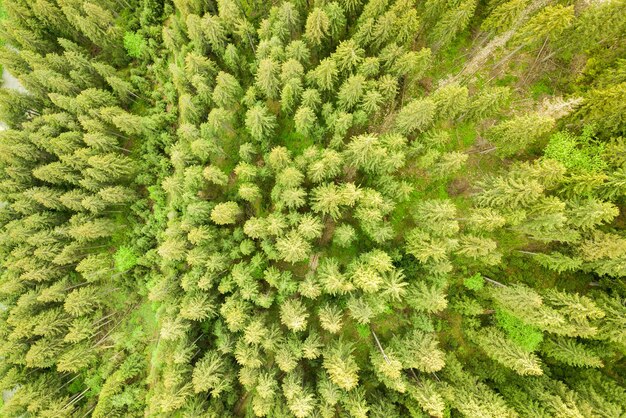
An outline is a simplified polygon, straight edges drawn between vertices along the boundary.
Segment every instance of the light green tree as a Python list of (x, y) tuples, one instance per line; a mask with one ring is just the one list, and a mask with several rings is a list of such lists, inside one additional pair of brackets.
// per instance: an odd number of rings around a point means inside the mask
[(265, 105), (257, 103), (246, 112), (245, 123), (246, 128), (252, 137), (256, 140), (260, 142), (266, 141), (276, 127), (276, 117), (270, 113)]
[(487, 131), (486, 136), (497, 148), (497, 153), (504, 158), (516, 154), (527, 147), (533, 144), (553, 129), (555, 121), (552, 118), (538, 114), (529, 113), (531, 114), (521, 115), (500, 123)]
[(233, 224), (237, 222), (237, 218), (242, 214), (242, 210), (237, 204), (236, 202), (226, 202), (217, 204), (212, 210), (210, 216), (212, 221), (219, 225)]
[(297, 132), (305, 136), (307, 136), (311, 134), (316, 122), (316, 116), (314, 111), (309, 107), (299, 107), (294, 116), (294, 120), (296, 132)]
[(318, 66), (309, 73), (311, 77), (322, 91), (329, 91), (333, 89), (334, 85), (338, 78), (339, 70), (335, 61), (329, 58), (324, 58), (318, 65)]
[(423, 131), (427, 129), (432, 122), (435, 115), (435, 111), (436, 107), (434, 102), (430, 99), (414, 99), (402, 108), (401, 108), (396, 117), (395, 126), (398, 131), (403, 134), (409, 134), (418, 131)]
[(212, 93), (212, 99), (218, 107), (228, 108), (234, 106), (239, 100), (243, 93), (243, 90), (235, 77), (228, 73), (224, 72), (219, 72), (215, 80), (215, 86)]
[(293, 331), (302, 331), (306, 329), (307, 325), (307, 319), (309, 315), (305, 306), (301, 303), (299, 299), (289, 299), (282, 304), (280, 308), (280, 316), (281, 322), (288, 328)]
[(535, 354), (526, 352), (508, 340), (506, 338), (502, 332), (493, 327), (487, 327), (475, 333), (474, 340), (487, 355), (488, 357), (521, 375), (542, 375), (543, 372), (539, 358)]
[(337, 307), (328, 304), (321, 307), (318, 312), (320, 323), (323, 329), (329, 332), (334, 334), (338, 333), (341, 329), (343, 324), (343, 314), (341, 310)]
[(349, 77), (340, 87), (338, 94), (337, 93), (339, 107), (343, 110), (350, 111), (361, 99), (365, 91), (366, 84), (366, 80), (364, 76), (357, 74)]
[(259, 63), (255, 78), (255, 84), (262, 93), (269, 99), (274, 99), (278, 97), (280, 86), (280, 64), (271, 58), (264, 58)]
[(304, 261), (309, 257), (311, 250), (311, 246), (298, 232), (292, 231), (286, 235), (277, 239), (276, 244), (276, 249), (282, 259), (290, 263), (294, 263)]
[(332, 382), (342, 389), (349, 391), (355, 388), (358, 384), (358, 374), (359, 368), (352, 354), (353, 349), (351, 345), (343, 341), (339, 340), (325, 350), (323, 354), (323, 366), (330, 378)]
[(313, 46), (317, 46), (329, 35), (330, 27), (330, 20), (325, 11), (321, 8), (315, 8), (310, 11), (307, 17), (305, 28), (305, 39)]

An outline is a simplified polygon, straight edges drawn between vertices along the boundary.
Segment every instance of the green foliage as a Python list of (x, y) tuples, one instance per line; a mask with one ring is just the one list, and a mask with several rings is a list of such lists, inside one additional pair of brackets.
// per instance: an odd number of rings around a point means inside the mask
[(602, 171), (608, 166), (602, 157), (604, 150), (604, 144), (594, 141), (593, 139), (594, 127), (586, 127), (581, 136), (575, 136), (568, 132), (558, 132), (551, 137), (544, 151), (544, 157), (557, 160), (570, 170), (577, 172), (597, 172)]
[(128, 55), (132, 58), (140, 58), (144, 55), (147, 48), (147, 44), (145, 39), (141, 34), (134, 32), (125, 32), (123, 41), (126, 51)]
[(138, 262), (138, 257), (132, 247), (122, 246), (117, 249), (113, 257), (116, 269), (120, 272), (124, 272), (129, 270), (136, 266)]
[(523, 322), (523, 320), (506, 311), (499, 308), (496, 312), (496, 317), (498, 325), (505, 330), (510, 339), (526, 351), (531, 352), (536, 351), (543, 340), (543, 333), (534, 327)]
[(356, 327), (357, 332), (361, 338), (365, 338), (369, 337), (371, 333), (369, 328), (367, 325), (359, 324)]
[(481, 273), (477, 273), (472, 276), (468, 277), (463, 280), (463, 283), (465, 287), (471, 290), (478, 291), (484, 288), (485, 282), (484, 278), (479, 274)]

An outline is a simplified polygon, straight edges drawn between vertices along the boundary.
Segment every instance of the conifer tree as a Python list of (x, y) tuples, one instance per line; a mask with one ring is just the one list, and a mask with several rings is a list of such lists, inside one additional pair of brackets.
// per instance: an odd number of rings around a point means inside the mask
[(218, 107), (222, 107), (227, 108), (235, 105), (243, 93), (243, 91), (239, 83), (235, 77), (228, 73), (221, 72), (217, 74), (214, 90), (213, 88), (212, 98)]
[(328, 36), (330, 29), (330, 18), (322, 8), (314, 8), (308, 15), (306, 21), (305, 38), (312, 46), (316, 46), (320, 44), (324, 38)]
[(501, 332), (494, 328), (488, 329), (479, 332), (475, 337), (476, 343), (482, 348), (489, 357), (521, 375), (542, 375), (543, 373), (539, 360), (533, 353), (527, 353), (507, 340)]
[(248, 131), (254, 139), (260, 142), (266, 141), (269, 136), (276, 126), (276, 117), (268, 112), (267, 107), (261, 104), (256, 104), (255, 106), (249, 109), (246, 113), (245, 124)]
[(218, 204), (212, 209), (211, 214), (211, 220), (219, 225), (232, 224), (236, 222), (238, 217), (241, 213), (241, 210), (238, 205), (234, 202), (227, 202)]
[(290, 299), (281, 305), (281, 310), (280, 314), (282, 323), (288, 328), (293, 331), (302, 331), (306, 329), (308, 314), (305, 308), (299, 300), (295, 299)]
[(293, 231), (283, 237), (278, 238), (276, 242), (276, 249), (283, 260), (292, 263), (303, 261), (307, 259), (311, 250), (310, 244), (298, 233)]
[(323, 366), (329, 375), (331, 381), (343, 390), (349, 391), (355, 388), (358, 383), (358, 373), (359, 369), (352, 355), (352, 346), (340, 340), (328, 348), (324, 355)]
[(529, 114), (527, 115), (522, 115), (496, 125), (487, 132), (487, 137), (496, 145), (498, 154), (504, 157), (513, 155), (517, 153), (521, 150), (533, 144), (537, 141), (544, 135), (551, 131), (554, 125), (554, 120), (548, 117), (537, 114)]
[(404, 106), (398, 113), (395, 124), (396, 127), (399, 132), (405, 134), (409, 134), (415, 131), (424, 131), (429, 127), (434, 117), (435, 105), (433, 101), (429, 99), (415, 99)]

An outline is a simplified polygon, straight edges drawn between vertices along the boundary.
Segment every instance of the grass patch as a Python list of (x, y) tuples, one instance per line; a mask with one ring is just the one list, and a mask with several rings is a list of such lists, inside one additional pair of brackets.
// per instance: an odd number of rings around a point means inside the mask
[(546, 80), (542, 79), (531, 85), (529, 90), (532, 97), (535, 100), (545, 95), (550, 95), (555, 94), (551, 86)]
[(511, 74), (508, 74), (496, 80), (495, 85), (505, 87), (509, 86), (509, 87), (514, 85), (519, 79), (519, 77), (515, 75)]
[(436, 57), (437, 63), (435, 76), (441, 77), (442, 74), (449, 74), (458, 73), (464, 67), (466, 60), (464, 51), (467, 51), (471, 46), (472, 37), (470, 31), (466, 30), (458, 36), (452, 44), (438, 53)]
[(454, 128), (453, 135), (457, 142), (452, 142), (451, 145), (453, 145), (453, 150), (463, 150), (473, 146), (478, 136), (478, 133), (474, 122), (464, 122), (457, 124)]
[(280, 133), (277, 138), (277, 145), (281, 145), (286, 147), (291, 152), (293, 156), (301, 155), (305, 149), (315, 144), (315, 142), (313, 138), (309, 136), (305, 136), (296, 132), (295, 129), (295, 125), (293, 119), (281, 118), (280, 123)]

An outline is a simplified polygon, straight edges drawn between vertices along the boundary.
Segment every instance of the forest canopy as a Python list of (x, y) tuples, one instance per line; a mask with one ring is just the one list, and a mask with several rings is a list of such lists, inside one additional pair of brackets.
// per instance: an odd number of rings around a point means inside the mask
[(0, 5), (0, 63), (4, 72), (0, 103), (0, 417), (270, 417), (285, 418), (624, 417), (626, 411), (626, 0), (275, 0), (1, 0)]

